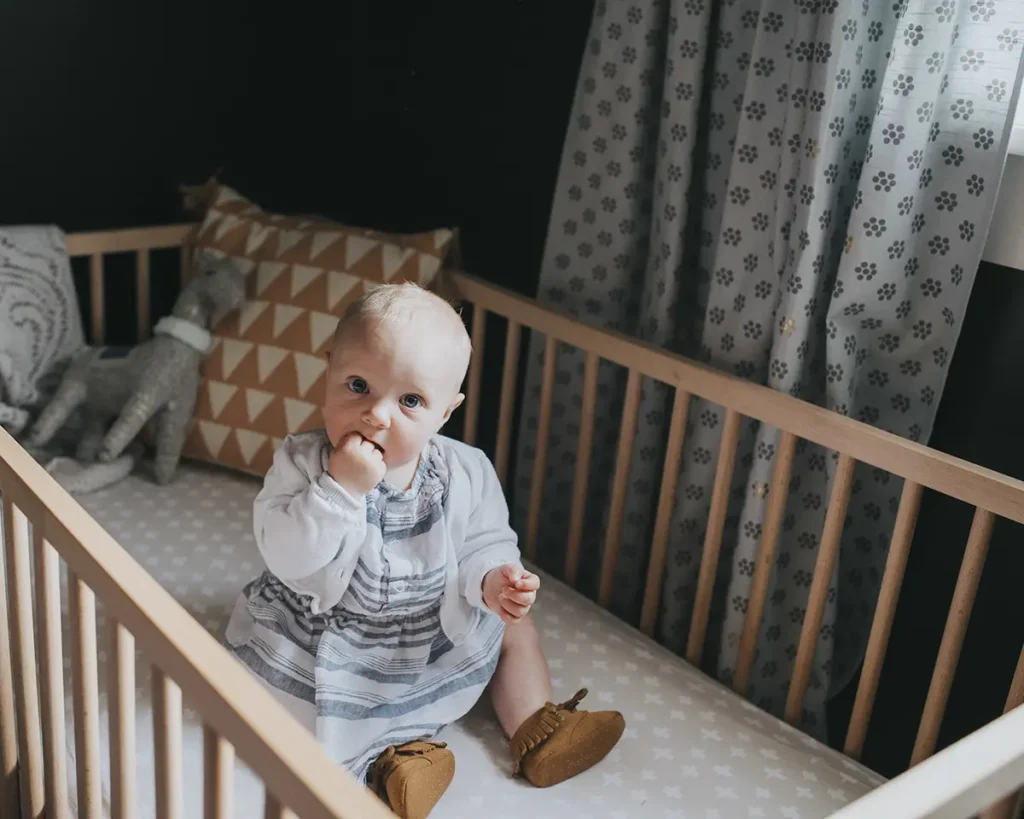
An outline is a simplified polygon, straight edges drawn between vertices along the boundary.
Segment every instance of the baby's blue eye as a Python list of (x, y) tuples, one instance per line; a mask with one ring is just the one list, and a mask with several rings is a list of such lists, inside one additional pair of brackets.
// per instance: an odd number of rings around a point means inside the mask
[(406, 395), (401, 398), (401, 402), (404, 407), (412, 409), (419, 407), (422, 402), (419, 396), (410, 394), (411, 395)]
[(352, 378), (349, 383), (349, 387), (352, 392), (359, 393), (364, 393), (368, 391), (368, 385), (364, 379), (360, 378)]

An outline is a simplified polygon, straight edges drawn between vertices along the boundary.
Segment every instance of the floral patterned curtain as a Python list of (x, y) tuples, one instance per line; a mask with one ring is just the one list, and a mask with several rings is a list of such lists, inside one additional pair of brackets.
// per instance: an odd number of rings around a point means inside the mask
[[(919, 442), (928, 439), (990, 221), (1020, 83), (1024, 3), (1006, 0), (598, 0), (582, 67), (550, 222), (538, 297), (595, 324), (614, 328)], [(805, 708), (805, 728), (823, 736), (825, 699), (850, 681), (863, 653), (901, 488), (899, 480), (861, 465), (857, 471)], [(836, 462), (833, 452), (799, 445), (749, 695), (777, 714), (784, 703)], [(743, 424), (705, 654), (706, 667), (727, 682), (734, 666), (778, 442), (777, 430)], [(722, 407), (692, 402), (662, 592), (658, 639), (681, 653), (685, 645), (724, 417)], [(613, 602), (618, 614), (635, 619), (639, 611), (671, 406), (669, 390), (645, 381)], [(541, 566), (558, 572), (564, 557), (582, 390), (582, 355), (559, 351), (540, 549)], [(585, 589), (596, 586), (625, 374), (602, 367), (581, 576)], [(517, 464), (515, 515), (525, 521), (534, 451), (542, 340), (533, 338)]]

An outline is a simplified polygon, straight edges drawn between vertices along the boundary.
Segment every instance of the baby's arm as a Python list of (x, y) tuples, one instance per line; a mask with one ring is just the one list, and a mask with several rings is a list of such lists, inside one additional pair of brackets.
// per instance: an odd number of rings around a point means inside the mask
[(366, 521), (365, 496), (355, 497), (344, 489), (325, 471), (319, 470), (319, 452), (309, 464), (297, 455), (295, 439), (289, 438), (278, 448), (262, 489), (254, 502), (254, 532), (258, 547), (270, 571), (297, 592), (309, 594), (315, 598), (314, 609), (323, 610), (336, 604), (347, 586), (360, 552), (370, 537)]
[(471, 476), (471, 508), (465, 539), (459, 554), (459, 564), (462, 592), (470, 604), (499, 615), (508, 623), (518, 621), (532, 603), (540, 580), (522, 567), (516, 534), (509, 524), (509, 515), (506, 501), (495, 471), (489, 460), (481, 453)]

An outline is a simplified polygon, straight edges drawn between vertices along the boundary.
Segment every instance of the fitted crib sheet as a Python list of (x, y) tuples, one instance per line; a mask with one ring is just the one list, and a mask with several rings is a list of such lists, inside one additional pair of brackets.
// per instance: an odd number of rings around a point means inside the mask
[[(432, 814), (440, 819), (482, 814), (491, 819), (590, 817), (594, 819), (778, 817), (800, 819), (825, 816), (883, 782), (881, 777), (764, 713), (558, 581), (543, 576), (541, 593), (533, 611), (550, 665), (557, 699), (569, 698), (580, 686), (590, 690), (582, 708), (616, 708), (624, 714), (628, 729), (610, 756), (586, 773), (553, 788), (540, 790), (513, 776), (506, 743), (485, 697), (465, 719), (441, 733), (458, 760), (455, 780)], [(173, 484), (161, 488), (138, 474), (115, 486), (80, 499), (84, 507), (204, 626), (220, 639), (239, 589), (263, 569), (251, 530), (251, 506), (260, 484), (251, 477), (194, 464), (184, 464)], [(137, 657), (137, 796), (139, 817), (155, 816), (152, 702), (148, 659), (140, 652)], [(202, 816), (203, 736), (201, 719), (185, 697), (183, 719), (183, 816)], [(101, 744), (104, 815), (109, 815), (109, 752), (106, 666), (108, 638), (101, 606), (99, 612)], [(242, 762), (236, 762), (235, 817), (262, 816), (263, 792), (260, 782)], [(70, 685), (67, 692), (69, 801), (75, 809), (75, 770)], [(71, 665), (65, 639), (65, 666)]]

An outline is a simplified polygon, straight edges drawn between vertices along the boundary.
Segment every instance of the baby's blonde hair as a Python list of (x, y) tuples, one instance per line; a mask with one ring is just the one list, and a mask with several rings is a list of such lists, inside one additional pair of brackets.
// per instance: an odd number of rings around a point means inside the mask
[(455, 345), (455, 353), (467, 366), (472, 352), (472, 344), (460, 315), (450, 303), (436, 294), (414, 283), (382, 284), (368, 290), (349, 305), (339, 320), (334, 335), (332, 348), (337, 349), (344, 334), (351, 329), (373, 326), (403, 327), (429, 314), (434, 321), (431, 325), (432, 333), (444, 335)]

